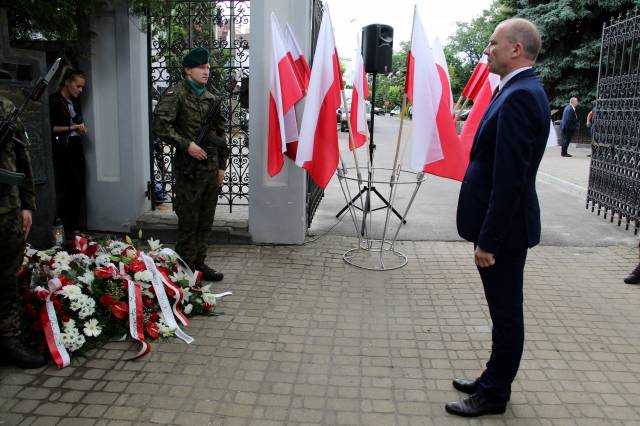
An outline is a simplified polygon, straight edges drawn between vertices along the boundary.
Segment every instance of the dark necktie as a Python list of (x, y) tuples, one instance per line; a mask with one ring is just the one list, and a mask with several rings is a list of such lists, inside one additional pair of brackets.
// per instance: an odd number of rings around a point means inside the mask
[(500, 87), (498, 84), (494, 90), (492, 96), (491, 100), (492, 100), (497, 96), (500, 91)]

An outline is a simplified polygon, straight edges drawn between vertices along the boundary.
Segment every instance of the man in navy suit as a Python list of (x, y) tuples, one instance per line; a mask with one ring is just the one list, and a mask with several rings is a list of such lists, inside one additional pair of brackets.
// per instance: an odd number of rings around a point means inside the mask
[(457, 225), (460, 236), (473, 243), (475, 262), (479, 271), (493, 326), (491, 356), (482, 375), (476, 380), (453, 379), (453, 387), (471, 395), (467, 398), (446, 403), (448, 413), (469, 417), (482, 415), (503, 413), (510, 398), (511, 386), (518, 370), (524, 343), (523, 300), (523, 273), (528, 248), (539, 243), (541, 229), (539, 205), (535, 187), (536, 173), (545, 149), (549, 131), (550, 111), (547, 97), (532, 68), (540, 48), (540, 35), (535, 25), (524, 19), (515, 18), (504, 21), (497, 26), (484, 53), (488, 56), (489, 70), (502, 78), (476, 133), (470, 156), (470, 162), (460, 190), (457, 214)]
[(568, 105), (564, 109), (560, 126), (562, 133), (562, 138), (563, 136), (561, 155), (564, 157), (572, 157), (572, 155), (568, 153), (568, 148), (575, 130), (579, 127), (579, 123), (575, 109), (578, 104), (578, 100), (576, 97), (572, 97)]

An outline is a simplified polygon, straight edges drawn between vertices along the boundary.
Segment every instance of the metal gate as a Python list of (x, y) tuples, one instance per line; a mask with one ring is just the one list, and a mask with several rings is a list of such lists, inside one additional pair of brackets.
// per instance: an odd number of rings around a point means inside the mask
[[(227, 141), (230, 151), (229, 166), (220, 192), (218, 205), (228, 204), (231, 212), (234, 205), (247, 205), (249, 195), (249, 172), (248, 93), (250, 22), (250, 0), (204, 1), (174, 0), (170, 9), (149, 14), (147, 18), (149, 102), (152, 109), (166, 89), (178, 83), (182, 78), (181, 58), (193, 47), (206, 47), (211, 53), (211, 74), (209, 85), (216, 88), (216, 92), (223, 94), (222, 112), (227, 118)], [(147, 191), (154, 209), (157, 203), (171, 202), (173, 198), (174, 178), (171, 165), (174, 149), (153, 136), (150, 131), (150, 151), (151, 175)], [(238, 81), (234, 88), (233, 80)], [(151, 124), (151, 112), (149, 118)]]
[(623, 222), (628, 230), (631, 223), (636, 234), (640, 225), (640, 15), (636, 14), (615, 20), (603, 28), (597, 97), (592, 129), (593, 133), (593, 148), (587, 200), (587, 207), (597, 211), (599, 216), (602, 211), (606, 219), (608, 214), (612, 223), (616, 219), (619, 227)]
[[(310, 175), (307, 173), (307, 227), (310, 227), (316, 211), (324, 195), (324, 190), (314, 182)], [(312, 35), (311, 66), (315, 50), (323, 13), (323, 8), (321, 0), (313, 0), (312, 23)]]

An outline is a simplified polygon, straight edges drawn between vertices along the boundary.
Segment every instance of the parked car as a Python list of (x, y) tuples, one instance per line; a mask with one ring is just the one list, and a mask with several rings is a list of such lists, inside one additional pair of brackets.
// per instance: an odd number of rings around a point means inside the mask
[(389, 115), (393, 117), (399, 115), (401, 111), (399, 106), (395, 106), (389, 113)]
[(385, 110), (382, 108), (378, 107), (374, 107), (374, 114), (377, 115), (385, 115)]
[[(340, 131), (342, 132), (346, 132), (348, 131), (348, 127), (346, 113), (342, 111), (340, 122)], [(368, 125), (370, 124), (370, 120), (371, 104), (369, 101), (365, 101), (365, 107), (366, 105), (365, 113)], [(350, 103), (348, 106), (349, 110), (350, 108)], [(350, 102), (350, 100), (347, 101)]]
[(341, 118), (343, 113), (343, 111), (342, 107), (338, 107), (336, 111), (337, 117), (337, 123), (339, 123), (341, 122)]

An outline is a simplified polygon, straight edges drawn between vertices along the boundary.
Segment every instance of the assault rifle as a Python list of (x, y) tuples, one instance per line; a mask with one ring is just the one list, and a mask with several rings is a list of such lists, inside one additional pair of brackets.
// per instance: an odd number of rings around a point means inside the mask
[[(26, 97), (25, 101), (19, 107), (14, 109), (8, 116), (0, 120), (0, 150), (8, 143), (13, 141), (15, 148), (24, 148), (25, 144), (19, 139), (15, 137), (16, 128), (18, 119), (30, 101), (35, 101), (39, 100), (58, 68), (61, 58), (58, 58), (51, 67), (45, 76), (40, 78), (31, 90), (24, 89), (23, 92)], [(0, 168), (0, 183), (15, 186), (21, 186), (24, 180), (24, 174)]]
[[(201, 148), (205, 150), (209, 145), (209, 134), (213, 129), (216, 117), (219, 115), (223, 100), (223, 97), (221, 93), (214, 93), (215, 98), (211, 103), (209, 107), (203, 124), (202, 125), (194, 142)], [(187, 161), (184, 171), (184, 174), (189, 177), (193, 177), (194, 173), (195, 161)], [(226, 147), (225, 141), (216, 141), (212, 144), (219, 147)], [(237, 81), (233, 81), (234, 87)], [(185, 152), (186, 157), (190, 155)]]

